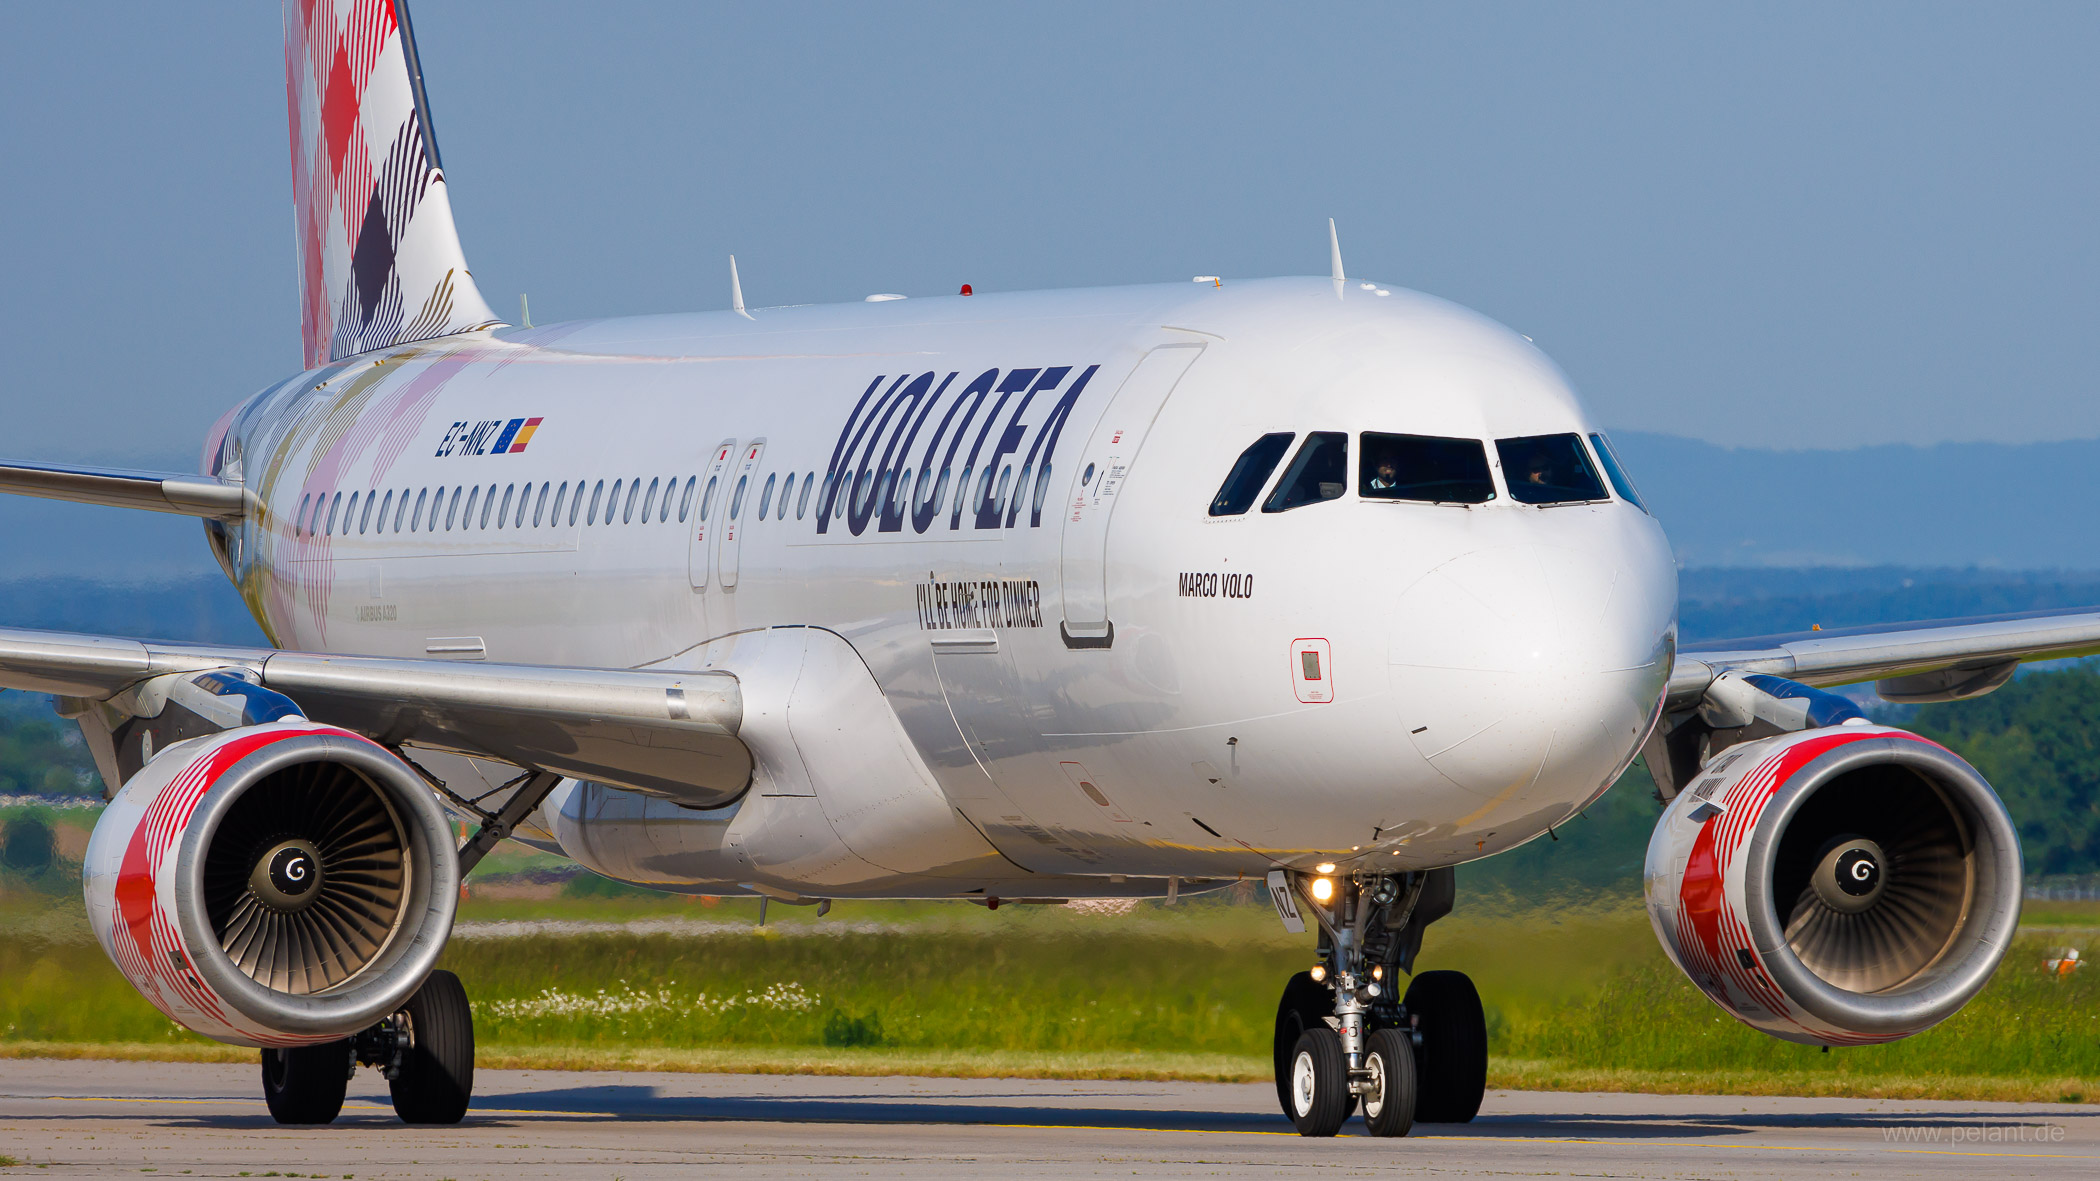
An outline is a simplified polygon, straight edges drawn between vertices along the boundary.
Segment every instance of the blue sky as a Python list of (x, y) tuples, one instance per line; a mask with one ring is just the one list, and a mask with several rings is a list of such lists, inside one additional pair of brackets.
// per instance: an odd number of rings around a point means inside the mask
[[(2090, 344), (2097, 315), (2100, 5), (945, 5), (471, 4), (422, 0), (414, 10), (444, 160), (469, 261), (499, 311), (530, 291), (536, 320), (723, 306), (732, 250), (753, 304), (856, 299), (872, 291), (991, 290), (1324, 272), (1326, 217), (1337, 217), (1350, 270), (1465, 302), (1538, 339), (1613, 426), (1741, 445), (1799, 447), (2100, 437)], [(219, 411), (297, 364), (280, 20), (274, 3), (192, 5), (32, 5), (13, 10), (0, 55), (0, 211), (0, 344), (7, 356), (5, 455), (185, 463)]]

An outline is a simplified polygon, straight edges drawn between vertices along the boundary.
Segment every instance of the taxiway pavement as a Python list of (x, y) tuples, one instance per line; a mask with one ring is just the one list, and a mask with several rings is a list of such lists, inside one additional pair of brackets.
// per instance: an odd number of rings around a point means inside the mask
[(0, 1060), (0, 1153), (21, 1162), (0, 1177), (158, 1176), (497, 1179), (735, 1177), (1070, 1177), (1438, 1174), (1651, 1177), (2100, 1177), (2100, 1106), (1491, 1091), (1480, 1118), (1468, 1125), (1421, 1125), (1405, 1140), (1372, 1139), (1354, 1119), (1335, 1140), (1309, 1140), (1293, 1135), (1269, 1085), (533, 1071), (480, 1071), (474, 1108), (460, 1127), (412, 1128), (394, 1120), (381, 1077), (361, 1070), (340, 1120), (326, 1128), (284, 1129), (269, 1121), (255, 1067), (94, 1061)]

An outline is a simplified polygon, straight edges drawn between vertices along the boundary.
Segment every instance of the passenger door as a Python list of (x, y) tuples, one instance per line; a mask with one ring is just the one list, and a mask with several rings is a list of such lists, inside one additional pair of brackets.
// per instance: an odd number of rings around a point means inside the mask
[(1159, 410), (1204, 346), (1198, 344), (1156, 347), (1143, 358), (1103, 413), (1078, 461), (1065, 507), (1060, 566), (1063, 610), (1062, 633), (1067, 648), (1106, 648), (1113, 642), (1113, 628), (1106, 611), (1106, 547), (1108, 527), (1120, 489)]
[(756, 471), (765, 448), (765, 439), (759, 438), (746, 444), (734, 479), (730, 484), (721, 520), (721, 551), (718, 565), (719, 581), (724, 590), (733, 590), (737, 585), (739, 570), (740, 538), (747, 522), (742, 514), (747, 508), (755, 512), (755, 499), (758, 492)]
[(705, 590), (709, 583), (709, 568), (713, 535), (718, 532), (719, 519), (710, 511), (729, 464), (737, 452), (737, 441), (732, 438), (725, 440), (718, 446), (700, 483), (699, 502), (696, 507), (689, 544), (688, 569), (690, 586), (695, 590)]

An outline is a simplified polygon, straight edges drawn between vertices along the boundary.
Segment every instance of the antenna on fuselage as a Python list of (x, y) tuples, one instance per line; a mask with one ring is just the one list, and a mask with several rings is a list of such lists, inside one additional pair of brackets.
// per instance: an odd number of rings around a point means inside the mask
[(731, 254), (730, 261), (732, 296), (732, 310), (737, 314), (747, 319), (754, 319), (746, 309), (743, 296), (735, 257)]
[(1335, 220), (1329, 218), (1331, 259), (1331, 276), (1338, 297), (1341, 295), (1345, 277)]

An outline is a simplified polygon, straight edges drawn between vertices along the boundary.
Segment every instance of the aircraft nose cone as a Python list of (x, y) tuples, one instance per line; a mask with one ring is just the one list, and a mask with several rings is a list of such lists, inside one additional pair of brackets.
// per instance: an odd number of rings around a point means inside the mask
[(1500, 805), (1586, 800), (1626, 760), (1648, 721), (1670, 669), (1674, 589), (1624, 556), (1538, 544), (1513, 544), (1470, 552), (1441, 565), (1408, 588), (1400, 598), (1390, 644), (1391, 676), (1403, 726), (1426, 761), (1455, 783)]

